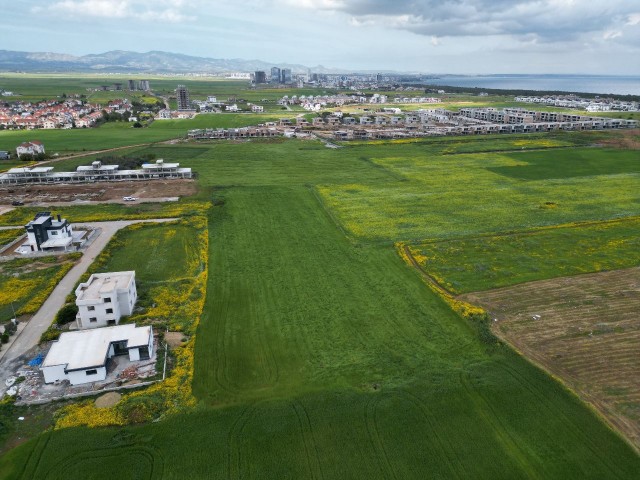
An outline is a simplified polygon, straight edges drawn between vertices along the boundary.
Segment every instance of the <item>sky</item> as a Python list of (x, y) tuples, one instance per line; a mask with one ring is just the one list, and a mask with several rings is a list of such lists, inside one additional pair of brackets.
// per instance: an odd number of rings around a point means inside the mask
[(427, 73), (519, 73), (640, 75), (640, 0), (193, 0), (0, 0), (3, 21), (0, 49), (60, 53), (79, 55), (116, 50), (148, 51), (159, 50), (203, 57), (257, 59), (277, 64), (284, 63), (331, 67), (349, 70), (387, 70)]

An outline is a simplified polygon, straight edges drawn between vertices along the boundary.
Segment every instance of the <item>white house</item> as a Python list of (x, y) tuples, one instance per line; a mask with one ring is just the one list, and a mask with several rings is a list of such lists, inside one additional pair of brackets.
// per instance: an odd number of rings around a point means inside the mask
[(41, 153), (45, 153), (44, 145), (39, 141), (36, 140), (28, 142), (24, 142), (16, 148), (17, 156), (19, 157), (26, 154), (32, 155), (36, 155)]
[(126, 271), (124, 272), (113, 272), (92, 274), (86, 283), (81, 283), (76, 290), (76, 304), (79, 310), (76, 319), (78, 329), (90, 329), (118, 324), (122, 316), (131, 315), (137, 298), (137, 293), (135, 281), (135, 271)]
[(259, 105), (252, 105), (251, 110), (255, 113), (260, 113), (264, 112), (264, 107)]
[(62, 249), (66, 250), (73, 244), (73, 231), (71, 226), (67, 220), (58, 215), (57, 220), (48, 212), (41, 212), (36, 214), (35, 218), (25, 226), (27, 233), (27, 240), (20, 248), (20, 253), (27, 253), (52, 249)]
[(130, 361), (146, 360), (153, 356), (153, 331), (151, 326), (138, 327), (134, 324), (123, 325), (91, 330), (66, 332), (61, 334), (60, 338), (53, 343), (40, 369), (43, 373), (46, 384), (64, 380), (69, 380), (71, 384), (75, 385), (105, 380), (107, 372), (107, 364), (112, 357), (119, 355), (128, 355)]

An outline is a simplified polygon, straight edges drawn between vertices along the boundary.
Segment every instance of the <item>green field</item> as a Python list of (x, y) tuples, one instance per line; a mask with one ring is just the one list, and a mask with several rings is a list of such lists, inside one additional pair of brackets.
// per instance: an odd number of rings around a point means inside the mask
[[(355, 237), (379, 241), (432, 239), (465, 236), (581, 221), (606, 219), (640, 214), (640, 205), (637, 193), (640, 189), (640, 178), (636, 172), (638, 161), (633, 152), (607, 149), (549, 149), (542, 152), (512, 152), (434, 156), (422, 144), (411, 144), (403, 148), (383, 145), (376, 149), (365, 145), (351, 149), (352, 155), (367, 159), (390, 174), (398, 177), (398, 181), (380, 185), (358, 182), (348, 185), (322, 185), (317, 188), (328, 207), (335, 212), (342, 225)], [(516, 171), (526, 168), (536, 171), (537, 166), (519, 167), (532, 158), (549, 158), (543, 167), (555, 171), (537, 171), (540, 178), (524, 180), (495, 172)], [(572, 155), (589, 157), (594, 162), (576, 167), (571, 161)]]
[[(139, 427), (63, 429), (45, 433), (0, 458), (0, 479), (140, 478), (148, 479), (211, 478), (505, 478), (635, 478), (640, 467), (639, 455), (561, 384), (486, 334), (482, 326), (460, 317), (397, 255), (392, 242), (426, 238), (459, 241), (462, 236), (522, 230), (529, 227), (640, 214), (638, 172), (623, 150), (586, 149), (594, 135), (561, 135), (360, 144), (331, 150), (314, 141), (220, 142), (142, 147), (133, 153), (152, 153), (196, 169), (204, 196), (217, 205), (209, 211), (209, 272), (204, 312), (197, 331), (193, 391), (199, 403), (193, 411)], [(140, 268), (142, 284), (169, 274), (188, 275), (174, 259), (152, 259), (163, 250), (193, 251), (187, 230), (153, 246), (154, 239), (169, 226), (133, 230), (111, 254), (109, 268)], [(555, 242), (563, 259), (581, 237), (573, 230), (554, 229), (524, 247), (546, 253)], [(557, 160), (545, 164), (539, 179), (523, 179), (490, 170), (535, 163), (522, 148), (540, 150)], [(625, 223), (626, 231), (586, 232), (584, 242), (601, 235), (598, 251), (607, 239), (632, 238), (635, 225)], [(590, 175), (572, 165), (570, 152), (588, 156), (593, 151)], [(122, 215), (121, 206), (110, 206), (112, 213), (85, 211), (84, 215)], [(607, 259), (632, 249), (612, 244)], [(501, 246), (507, 258), (521, 247)], [(145, 244), (155, 253), (136, 259)]]
[(640, 265), (640, 217), (589, 224), (551, 228), (501, 235), (490, 235), (441, 241), (428, 241), (411, 245), (411, 251), (421, 267), (449, 291), (457, 294), (491, 289), (531, 281), (594, 272), (627, 268)]
[(4, 322), (16, 316), (36, 313), (57, 284), (72, 267), (77, 257), (73, 254), (72, 256), (52, 257), (44, 257), (36, 260), (24, 258), (20, 258), (0, 263), (0, 322)]

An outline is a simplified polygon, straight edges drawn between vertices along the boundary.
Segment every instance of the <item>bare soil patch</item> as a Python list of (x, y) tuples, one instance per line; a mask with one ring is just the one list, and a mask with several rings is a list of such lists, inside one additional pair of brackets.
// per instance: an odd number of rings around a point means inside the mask
[(118, 403), (122, 396), (122, 395), (116, 392), (109, 392), (103, 395), (102, 395), (95, 400), (95, 406), (98, 408), (108, 408)]
[(484, 307), (495, 319), (493, 329), (496, 334), (527, 356), (567, 383), (585, 400), (593, 405), (605, 418), (628, 438), (640, 450), (640, 315), (640, 267), (628, 269), (533, 282), (493, 290), (462, 295), (460, 299)]
[(14, 186), (6, 186), (0, 187), (0, 204), (8, 205), (15, 201), (21, 201), (26, 204), (58, 202), (89, 201), (95, 201), (100, 202), (112, 200), (121, 201), (123, 196), (130, 196), (139, 197), (142, 201), (146, 198), (158, 198), (190, 196), (196, 193), (197, 186), (194, 180), (159, 180), (116, 182), (100, 182), (84, 184), (69, 184)]
[(178, 347), (183, 343), (183, 339), (187, 337), (183, 333), (179, 332), (166, 332), (164, 338), (165, 340), (168, 345), (172, 348)]
[(629, 149), (636, 150), (640, 149), (640, 130), (636, 129), (631, 130), (617, 131), (615, 136), (611, 136), (601, 141), (600, 143), (605, 146), (624, 149)]

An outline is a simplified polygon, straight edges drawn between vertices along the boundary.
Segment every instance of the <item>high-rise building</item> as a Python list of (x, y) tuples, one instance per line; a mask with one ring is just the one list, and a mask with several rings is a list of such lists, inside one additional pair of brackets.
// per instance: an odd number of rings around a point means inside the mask
[(256, 84), (267, 83), (266, 74), (266, 72), (262, 71), (255, 71), (254, 78), (255, 85)]
[(281, 68), (277, 67), (272, 67), (271, 70), (271, 74), (270, 81), (273, 83), (280, 83)]
[(149, 91), (150, 89), (149, 81), (147, 80), (140, 80), (138, 83), (138, 89), (144, 91)]
[(131, 91), (136, 91), (136, 84), (135, 80), (130, 79), (129, 81), (128, 79), (128, 90)]
[(281, 83), (286, 84), (291, 83), (292, 81), (292, 76), (291, 69), (283, 69), (285, 68), (281, 69)]
[(190, 104), (189, 93), (185, 85), (178, 85), (176, 92), (176, 96), (177, 100), (178, 110), (190, 110)]

